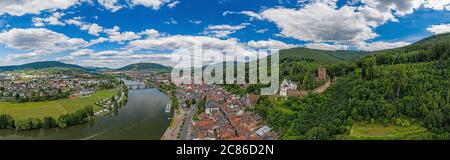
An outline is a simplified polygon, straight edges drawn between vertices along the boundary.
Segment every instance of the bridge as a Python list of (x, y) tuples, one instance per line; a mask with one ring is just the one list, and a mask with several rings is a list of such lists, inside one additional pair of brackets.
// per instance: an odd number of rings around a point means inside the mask
[(150, 88), (150, 87), (144, 84), (131, 84), (129, 85), (125, 85), (127, 86), (129, 90), (135, 90), (146, 89)]

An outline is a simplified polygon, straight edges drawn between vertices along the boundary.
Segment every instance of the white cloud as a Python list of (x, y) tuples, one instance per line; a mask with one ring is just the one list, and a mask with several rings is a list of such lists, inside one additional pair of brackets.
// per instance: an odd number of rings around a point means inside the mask
[(338, 50), (345, 50), (349, 47), (347, 45), (335, 44), (319, 43), (308, 43), (310, 44), (305, 44), (305, 47), (308, 48), (312, 49), (329, 50), (333, 51)]
[(436, 10), (450, 10), (450, 0), (425, 0), (424, 5), (425, 8), (428, 8)]
[(66, 20), (65, 22), (70, 25), (74, 25), (80, 27), (80, 30), (86, 31), (90, 34), (95, 36), (99, 36), (100, 33), (103, 32), (104, 28), (101, 26), (97, 24), (93, 23), (89, 23), (83, 22), (79, 20), (75, 19), (68, 19), (70, 20)]
[(268, 31), (268, 29), (259, 29), (261, 30), (257, 30), (256, 33), (264, 33)]
[(123, 8), (123, 6), (118, 3), (118, 0), (97, 0), (100, 5), (101, 5), (112, 12), (115, 12)]
[(39, 27), (44, 26), (45, 24), (52, 25), (56, 25), (63, 26), (66, 24), (62, 22), (61, 23), (60, 18), (66, 14), (59, 12), (55, 12), (50, 16), (45, 18), (35, 17), (32, 20), (34, 26)]
[(450, 31), (450, 24), (441, 24), (439, 25), (433, 25), (427, 28), (427, 31), (431, 32), (435, 34), (449, 33)]
[[(221, 54), (227, 54), (232, 55), (247, 56), (251, 58), (249, 59), (255, 58), (256, 55), (254, 50), (252, 50), (244, 44), (240, 43), (237, 39), (232, 38), (228, 39), (220, 39), (215, 37), (203, 36), (177, 35), (173, 36), (167, 36), (151, 39), (136, 40), (129, 43), (129, 47), (135, 50), (141, 50), (168, 51), (173, 51), (173, 53), (169, 54), (170, 58), (167, 63), (171, 63), (171, 65), (177, 62), (181, 59), (187, 58), (193, 51), (195, 44), (202, 44), (202, 49), (206, 56), (217, 56)], [(221, 59), (214, 59), (214, 62), (221, 62)], [(212, 63), (212, 61), (206, 60), (202, 63)], [(193, 59), (200, 59), (200, 57), (197, 57)], [(182, 65), (188, 65), (186, 64), (179, 64)]]
[(47, 10), (62, 9), (66, 9), (77, 4), (78, 4), (79, 0), (1, 0), (0, 3), (0, 15), (7, 14), (9, 14), (15, 16), (21, 16), (27, 14), (38, 14), (42, 11)]
[(175, 1), (173, 2), (172, 2), (166, 6), (170, 7), (168, 8), (173, 8), (177, 6), (180, 2), (181, 1)]
[(408, 42), (401, 42), (403, 41), (397, 42), (387, 42), (379, 41), (381, 42), (365, 43), (361, 43), (357, 45), (357, 49), (367, 51), (376, 51), (395, 48), (406, 46), (412, 44)]
[(156, 38), (162, 35), (159, 33), (160, 32), (154, 29), (146, 29), (146, 30), (139, 33), (139, 35), (149, 38)]
[(49, 52), (65, 50), (74, 49), (87, 45), (88, 43), (82, 39), (76, 38), (69, 38), (63, 34), (51, 31), (47, 29), (42, 28), (38, 28), (20, 29), (16, 28), (0, 33), (0, 43), (4, 45), (9, 48), (17, 49), (22, 50), (44, 50)]
[(223, 13), (223, 17), (224, 16), (232, 14), (240, 14), (245, 15), (250, 17), (250, 20), (255, 20), (253, 19), (261, 20), (264, 18), (259, 14), (252, 11), (244, 11), (238, 12), (226, 11)]
[(207, 27), (203, 33), (205, 35), (211, 35), (216, 37), (223, 38), (229, 37), (229, 35), (234, 33), (239, 30), (246, 28), (247, 25), (250, 25), (247, 23), (242, 23), (242, 24), (234, 26), (230, 25), (211, 25)]
[[(123, 43), (124, 41), (128, 41), (138, 39), (141, 37), (140, 35), (130, 31), (122, 32), (118, 31), (121, 29), (117, 26), (115, 26), (111, 29), (107, 29), (103, 31), (109, 36), (108, 38), (110, 42), (114, 42)], [(152, 31), (147, 31), (150, 32)], [(153, 34), (155, 34), (154, 32)]]
[(189, 20), (189, 23), (196, 24), (197, 25), (202, 23), (202, 21), (200, 20)]
[(304, 8), (298, 9), (276, 8), (267, 9), (260, 14), (265, 18), (275, 23), (281, 30), (281, 34), (286, 37), (290, 37), (301, 40), (317, 42), (336, 42), (340, 43), (359, 42), (377, 37), (377, 34), (373, 32), (371, 26), (367, 22), (365, 16), (358, 12), (355, 12), (356, 8), (355, 7), (345, 6), (338, 9), (331, 5), (324, 3), (314, 3), (310, 5), (306, 5)]
[(168, 21), (163, 22), (166, 24), (178, 24), (178, 22), (174, 19), (172, 18)]
[(41, 58), (46, 55), (69, 50), (73, 50), (84, 47), (89, 46), (88, 42), (84, 41), (83, 39), (77, 38), (70, 38), (62, 34), (55, 32), (43, 28), (39, 28), (19, 29), (16, 28), (0, 33), (0, 43), (6, 47), (23, 51), (27, 51), (29, 53), (9, 54), (7, 57), (8, 60), (25, 59), (32, 59)]
[(162, 7), (163, 5), (171, 2), (170, 0), (131, 0), (131, 5), (136, 6), (136, 5), (140, 5), (151, 8), (155, 10), (156, 10), (160, 9), (161, 5)]
[(90, 49), (81, 49), (76, 51), (75, 51), (69, 54), (71, 55), (69, 56), (76, 57), (88, 56), (94, 53), (94, 50)]
[(297, 47), (296, 45), (288, 44), (285, 43), (280, 41), (270, 39), (266, 41), (263, 40), (259, 41), (253, 41), (253, 40), (248, 42), (247, 45), (252, 48), (259, 49), (285, 49)]

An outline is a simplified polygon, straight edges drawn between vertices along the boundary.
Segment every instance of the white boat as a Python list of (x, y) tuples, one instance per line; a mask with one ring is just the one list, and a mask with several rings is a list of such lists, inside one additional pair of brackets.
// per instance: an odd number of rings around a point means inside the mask
[(170, 113), (171, 109), (171, 103), (168, 103), (166, 106), (165, 112), (168, 113)]

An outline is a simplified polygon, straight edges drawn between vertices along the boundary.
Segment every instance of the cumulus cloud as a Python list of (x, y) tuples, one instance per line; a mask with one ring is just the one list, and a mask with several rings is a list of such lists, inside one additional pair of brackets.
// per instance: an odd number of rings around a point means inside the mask
[(138, 5), (150, 8), (154, 10), (159, 10), (162, 6), (167, 5), (167, 7), (172, 8), (176, 7), (180, 2), (181, 1), (175, 0), (176, 1), (170, 0), (129, 0), (125, 1), (128, 3), (120, 3), (120, 0), (97, 0), (98, 3), (105, 8), (111, 11), (111, 12), (115, 12), (121, 9), (129, 7), (140, 6)]
[(412, 44), (408, 42), (399, 41), (401, 42), (387, 42), (379, 41), (381, 42), (365, 43), (361, 43), (357, 45), (357, 49), (365, 51), (376, 51), (395, 48), (406, 46)]
[(6, 47), (23, 51), (27, 51), (27, 53), (13, 54), (9, 54), (7, 58), (10, 60), (19, 59), (42, 58), (42, 56), (64, 51), (70, 50), (74, 50), (80, 48), (85, 47), (89, 45), (89, 43), (82, 39), (78, 38), (70, 38), (62, 34), (55, 32), (43, 28), (39, 28), (19, 29), (15, 28), (10, 30), (0, 33), (0, 43)]
[(171, 0), (131, 0), (131, 5), (135, 6), (136, 5), (140, 5), (151, 8), (155, 10), (161, 9), (160, 8), (160, 7), (171, 2)]
[(425, 0), (424, 5), (425, 8), (428, 8), (436, 10), (450, 10), (450, 0)]
[(296, 45), (288, 44), (287, 44), (283, 42), (271, 39), (270, 39), (266, 41), (265, 40), (257, 41), (253, 41), (253, 40), (248, 42), (247, 45), (252, 48), (259, 49), (285, 49), (297, 47)]
[(51, 25), (56, 25), (63, 26), (66, 24), (62, 22), (61, 23), (60, 18), (66, 14), (59, 12), (55, 12), (50, 16), (45, 18), (35, 17), (32, 20), (34, 26), (39, 27), (46, 25), (46, 24)]
[(226, 25), (211, 25), (207, 27), (203, 33), (205, 35), (211, 35), (216, 37), (223, 38), (229, 37), (229, 35), (234, 33), (239, 30), (246, 28), (247, 25), (250, 25), (247, 23), (242, 23), (242, 24), (234, 26), (225, 24)]
[(123, 8), (123, 6), (119, 4), (118, 0), (98, 0), (98, 3), (104, 7), (105, 8), (111, 11), (111, 12), (115, 12)]
[(111, 29), (107, 29), (103, 31), (109, 36), (108, 38), (110, 42), (114, 42), (123, 43), (124, 41), (128, 41), (138, 39), (141, 37), (140, 35), (130, 31), (122, 32), (118, 31), (121, 29), (117, 26), (115, 26)]
[(427, 31), (431, 32), (435, 34), (439, 34), (448, 33), (450, 32), (450, 24), (442, 24), (438, 25), (433, 25), (427, 28)]
[(54, 32), (50, 30), (42, 28), (19, 29), (15, 28), (1, 33), (0, 34), (0, 43), (4, 45), (9, 48), (17, 49), (22, 50), (36, 50), (57, 51), (71, 49), (75, 49), (87, 45), (88, 43), (82, 39), (76, 38), (70, 38), (60, 33)]
[(310, 44), (305, 44), (305, 47), (308, 48), (312, 49), (329, 50), (333, 51), (340, 50), (344, 50), (348, 49), (348, 46), (347, 45), (335, 44), (319, 43), (308, 43)]
[(79, 3), (79, 0), (44, 0), (46, 1), (40, 0), (1, 0), (0, 3), (0, 15), (7, 14), (15, 16), (21, 16), (27, 14), (38, 14), (42, 11), (47, 10), (62, 9), (66, 9)]
[(74, 25), (80, 27), (80, 30), (86, 31), (90, 34), (95, 36), (99, 36), (100, 33), (103, 32), (104, 28), (98, 24), (92, 23), (83, 22), (77, 19), (69, 19), (64, 22), (70, 25)]
[(377, 37), (377, 34), (371, 28), (362, 14), (354, 11), (357, 9), (355, 7), (345, 6), (338, 9), (335, 6), (324, 3), (314, 3), (299, 9), (275, 8), (267, 9), (261, 13), (263, 17), (270, 21), (275, 23), (281, 30), (281, 34), (284, 36), (306, 41), (321, 42), (335, 42), (339, 43), (360, 42)]

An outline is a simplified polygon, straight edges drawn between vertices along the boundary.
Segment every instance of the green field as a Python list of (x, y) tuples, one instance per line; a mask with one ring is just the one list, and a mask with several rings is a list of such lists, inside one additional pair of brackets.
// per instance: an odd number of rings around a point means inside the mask
[(20, 103), (16, 103), (0, 102), (0, 114), (8, 114), (12, 116), (16, 119), (31, 118), (43, 118), (46, 116), (52, 116), (56, 118), (63, 114), (71, 113), (76, 111), (89, 105), (94, 106), (95, 111), (102, 109), (100, 106), (95, 105), (95, 101), (96, 102), (104, 98), (108, 98), (113, 96), (113, 95), (117, 94), (117, 89), (113, 89), (111, 90), (107, 90), (99, 91), (88, 97), (79, 97), (64, 99), (53, 101), (38, 102)]
[(387, 126), (379, 124), (368, 124), (364, 125), (354, 125), (349, 135), (348, 139), (355, 140), (408, 140), (427, 139), (429, 132), (424, 128), (418, 125), (412, 125), (408, 127), (403, 127), (392, 125)]

